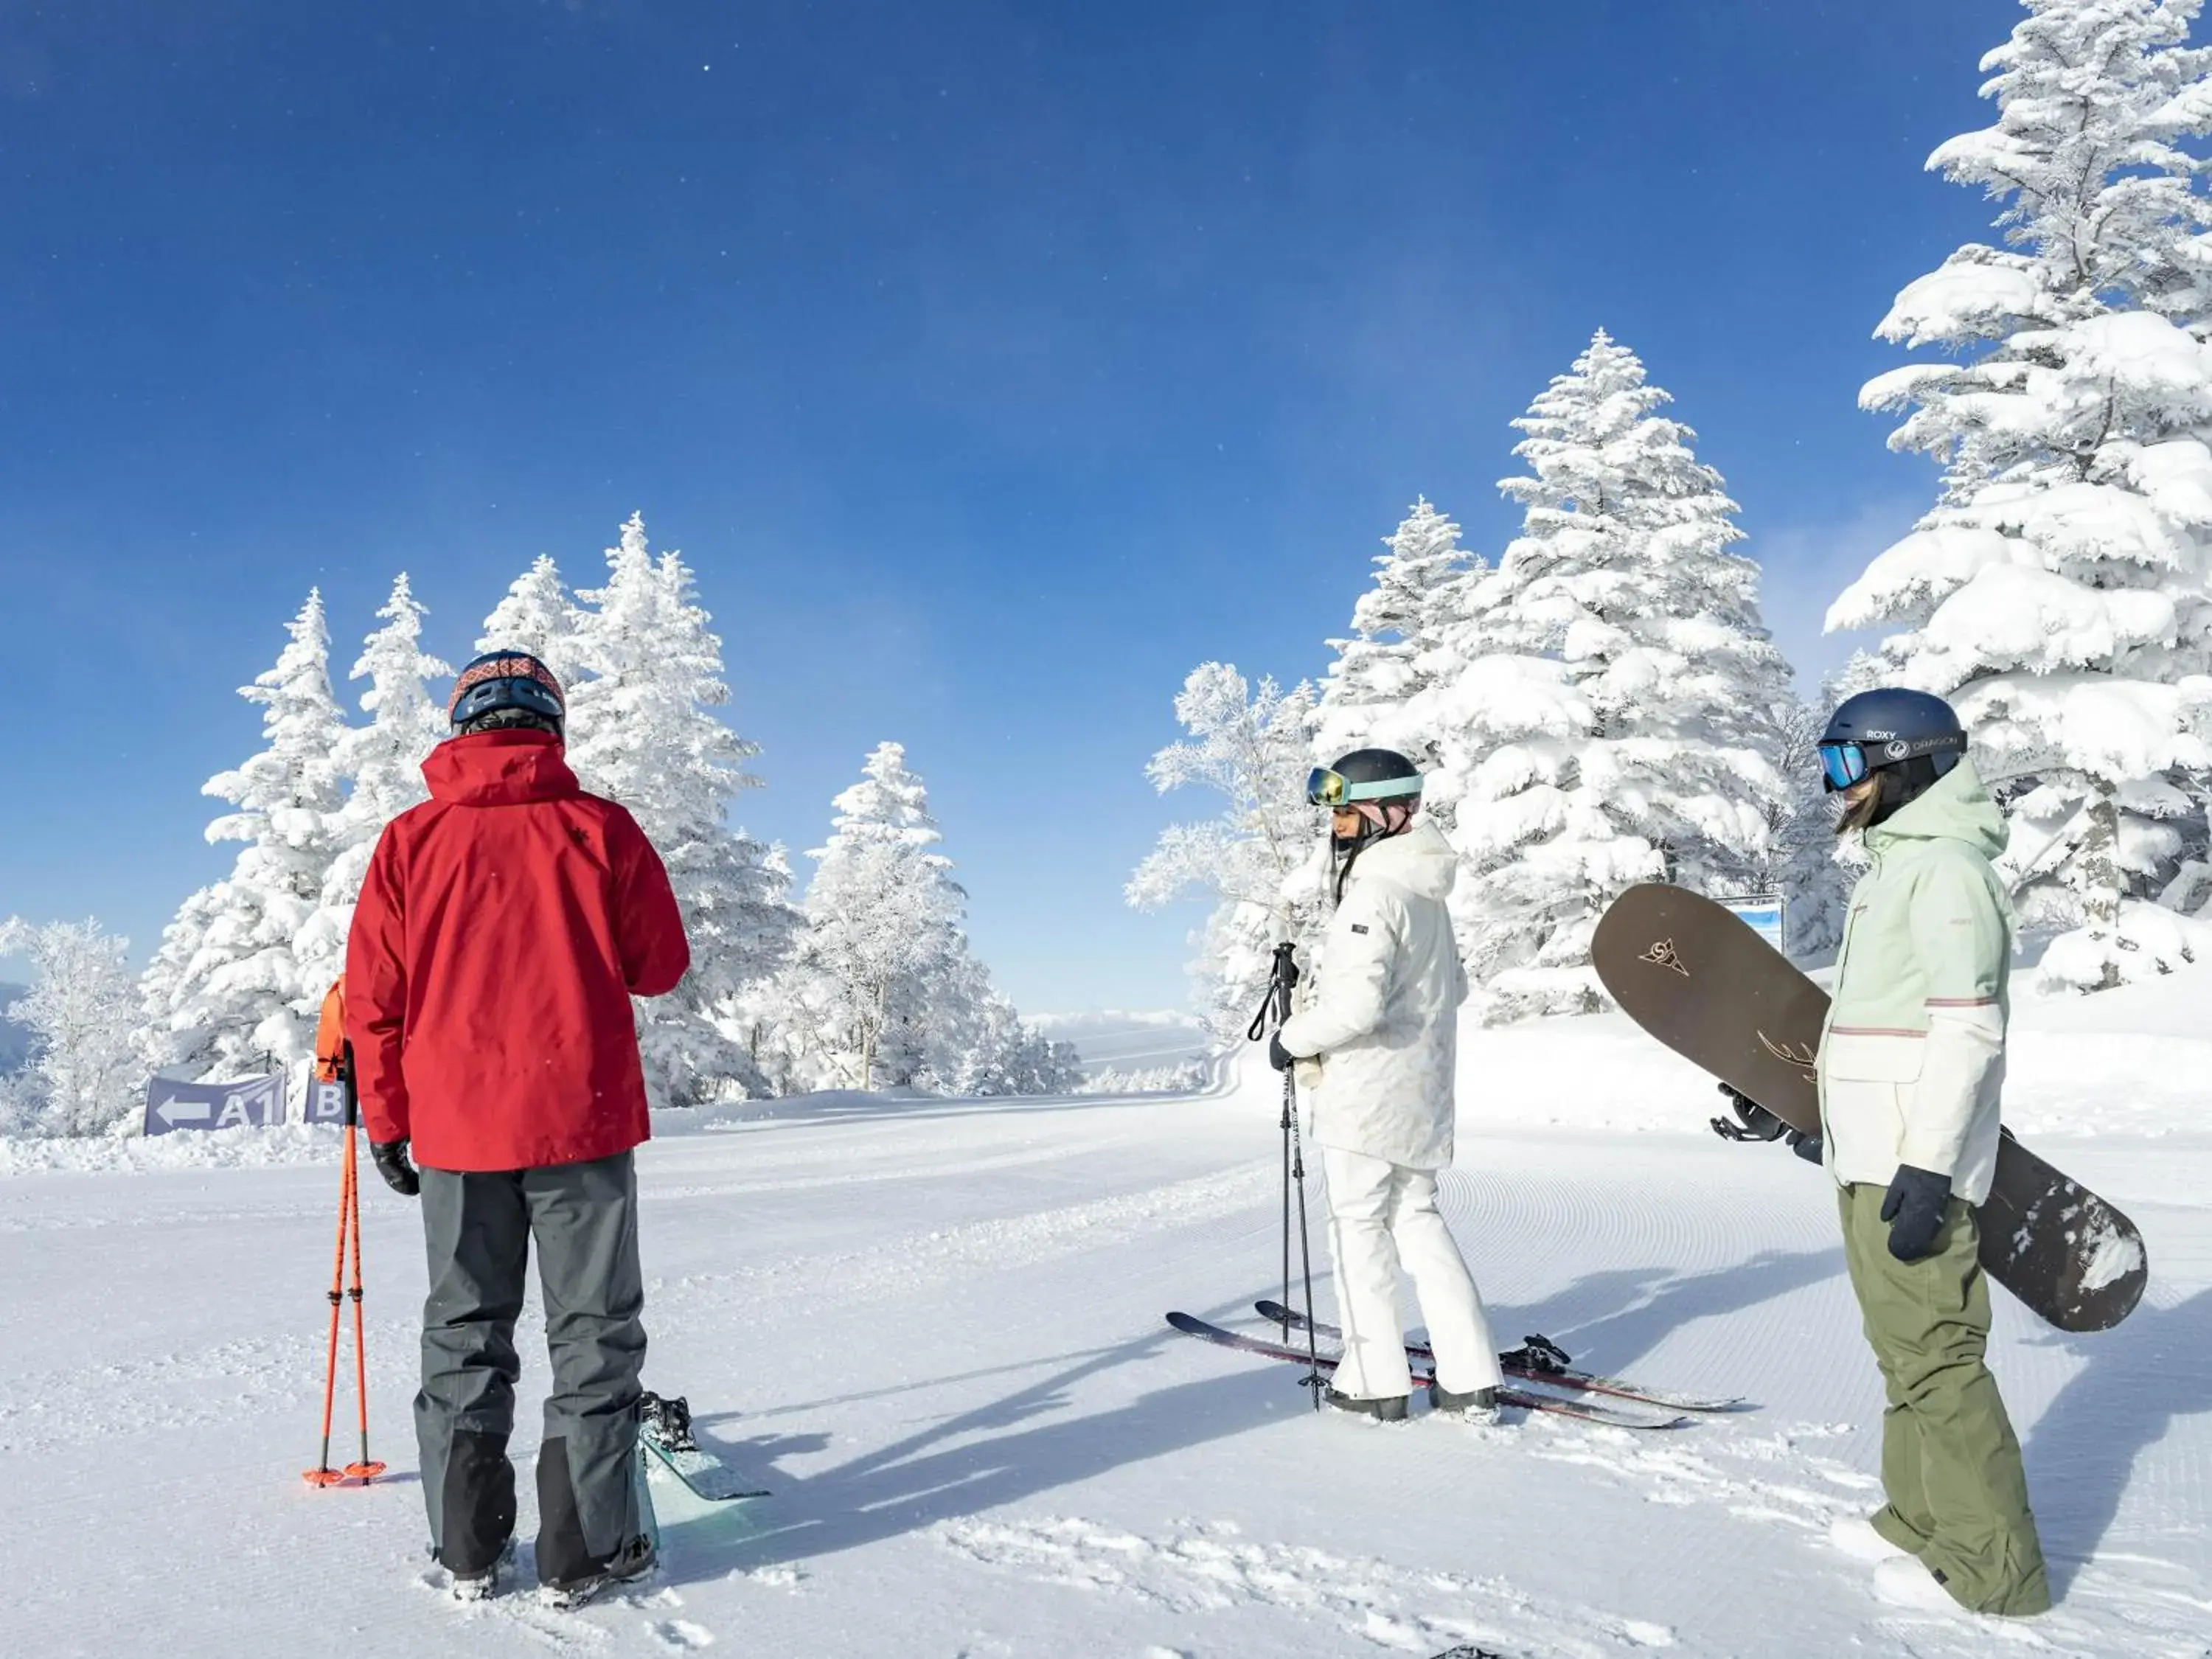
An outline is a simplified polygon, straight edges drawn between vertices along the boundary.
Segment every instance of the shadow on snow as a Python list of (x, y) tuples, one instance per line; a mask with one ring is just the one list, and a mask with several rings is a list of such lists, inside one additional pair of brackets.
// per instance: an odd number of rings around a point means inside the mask
[[(1115, 1469), (1248, 1431), (1305, 1409), (1304, 1396), (1287, 1393), (1291, 1366), (1224, 1355), (1221, 1374), (1152, 1390), (1104, 1410), (1074, 1418), (1064, 1416), (1078, 1383), (1152, 1358), (1186, 1339), (1164, 1328), (1127, 1342), (1059, 1357), (1052, 1375), (787, 1487), (748, 1516), (744, 1528), (696, 1532), (670, 1564), (679, 1583), (842, 1552), (1006, 1505), (1103, 1475)], [(1632, 1362), (1680, 1323), (1745, 1309), (1836, 1273), (1834, 1252), (1771, 1254), (1693, 1276), (1631, 1270), (1592, 1274), (1539, 1306), (1495, 1310), (1510, 1324), (1580, 1316), (1567, 1329), (1609, 1368)], [(739, 1468), (760, 1468), (781, 1456), (820, 1452), (830, 1443), (823, 1433), (762, 1435), (718, 1445)], [(1231, 1304), (1210, 1316), (1250, 1325), (1249, 1301)], [(965, 1374), (971, 1378), (1033, 1367), (1015, 1364)], [(701, 1427), (730, 1421), (727, 1413), (698, 1418)], [(1583, 1314), (1608, 1302), (1614, 1312)]]

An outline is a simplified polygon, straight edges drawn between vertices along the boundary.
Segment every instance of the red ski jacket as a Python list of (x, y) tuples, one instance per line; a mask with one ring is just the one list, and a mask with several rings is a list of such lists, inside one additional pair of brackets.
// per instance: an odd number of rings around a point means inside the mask
[(664, 866), (648, 840), (623, 807), (582, 792), (550, 733), (506, 729), (447, 740), (422, 766), (433, 798), (390, 823), (375, 848), (351, 924), (346, 963), (346, 1035), (353, 1048), (362, 1116), (374, 1142), (410, 1138), (417, 1163), (453, 1171), (503, 1170), (598, 1159), (649, 1139), (649, 1120), (630, 997), (665, 994), (689, 968), (689, 945)]

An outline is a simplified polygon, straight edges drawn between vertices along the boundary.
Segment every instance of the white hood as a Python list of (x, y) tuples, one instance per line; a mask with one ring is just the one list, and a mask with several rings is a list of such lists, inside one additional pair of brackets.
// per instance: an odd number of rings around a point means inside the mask
[(1458, 857), (1435, 823), (1423, 817), (1403, 833), (1372, 843), (1354, 860), (1346, 889), (1367, 880), (1389, 881), (1420, 897), (1442, 902), (1453, 889), (1458, 871)]

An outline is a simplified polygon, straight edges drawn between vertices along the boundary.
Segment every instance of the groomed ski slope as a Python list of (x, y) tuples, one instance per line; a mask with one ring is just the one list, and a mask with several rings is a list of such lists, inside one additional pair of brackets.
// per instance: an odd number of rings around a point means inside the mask
[[(327, 1135), (0, 1152), (0, 1654), (13, 1658), (668, 1654), (1274, 1659), (1288, 1655), (1435, 1654), (1464, 1643), (1509, 1656), (2205, 1655), (2212, 1632), (2212, 972), (2061, 1007), (2022, 1001), (2008, 1115), (2024, 1137), (2134, 1213), (2154, 1264), (2147, 1303), (2116, 1333), (2063, 1338), (2000, 1297), (1994, 1360), (2019, 1425), (2061, 1608), (2027, 1628), (1890, 1613), (1822, 1536), (1830, 1516), (1874, 1503), (1879, 1387), (1857, 1334), (1824, 1182), (1778, 1147), (1726, 1147), (1704, 1131), (1711, 1086), (1612, 1016), (1468, 1036), (1449, 1211), (1506, 1341), (1541, 1330), (1599, 1370), (1758, 1400), (1760, 1409), (1660, 1437), (1536, 1419), (1485, 1431), (1429, 1419), (1391, 1428), (1308, 1413), (1294, 1372), (1172, 1335), (1166, 1309), (1248, 1325), (1252, 1298), (1279, 1293), (1275, 1077), (1256, 1064), (1203, 1097), (996, 1104), (826, 1097), (659, 1121), (642, 1169), (653, 1388), (689, 1395), (703, 1441), (777, 1490), (773, 1501), (702, 1518), (662, 1494), (667, 1568), (648, 1588), (570, 1614), (519, 1596), (462, 1609), (430, 1587), (408, 1413), (422, 1267), (414, 1209), (371, 1182), (366, 1201), (374, 1447), (394, 1474), (372, 1490), (311, 1491), (337, 1169)], [(529, 1326), (520, 1449), (534, 1449), (544, 1357)]]

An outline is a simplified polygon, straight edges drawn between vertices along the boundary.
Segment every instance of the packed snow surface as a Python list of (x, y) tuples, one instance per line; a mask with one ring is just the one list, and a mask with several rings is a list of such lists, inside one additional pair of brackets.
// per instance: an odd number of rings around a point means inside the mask
[[(1832, 1203), (1818, 1173), (1774, 1146), (1727, 1146), (1704, 1132), (1711, 1086), (1613, 1017), (1467, 1034), (1459, 1158), (1443, 1195), (1504, 1343), (1542, 1331), (1594, 1367), (1683, 1389), (1747, 1395), (1758, 1408), (1652, 1435), (1537, 1419), (1483, 1430), (1425, 1418), (1394, 1428), (1310, 1413), (1292, 1370), (1187, 1340), (1161, 1324), (1169, 1308), (1256, 1329), (1251, 1300), (1279, 1293), (1277, 1079), (1255, 1064), (1211, 1096), (988, 1103), (840, 1095), (659, 1117), (641, 1162), (653, 1388), (689, 1396), (702, 1441), (776, 1495), (718, 1513), (659, 1491), (666, 1565), (651, 1583), (580, 1612), (549, 1611), (526, 1590), (466, 1608), (445, 1598), (427, 1561), (409, 1413), (422, 1267), (415, 1210), (371, 1181), (366, 1196), (372, 1449), (392, 1470), (371, 1489), (313, 1491), (337, 1172), (329, 1133), (17, 1150), (0, 1165), (0, 1477), (10, 1523), (0, 1535), (0, 1655), (224, 1656), (743, 1655), (1281, 1659), (1281, 1655), (1436, 1655), (1464, 1644), (1506, 1656), (2122, 1655), (2201, 1659), (2212, 1638), (2212, 974), (2201, 971), (2072, 1004), (2021, 1003), (2010, 1114), (2025, 1138), (2141, 1224), (2154, 1270), (2145, 1304), (2116, 1332), (2062, 1336), (1999, 1294), (1992, 1357), (2021, 1433), (2060, 1607), (2027, 1627), (1896, 1612), (1825, 1539), (1831, 1518), (1875, 1506), (1881, 1393), (1844, 1279)], [(529, 1468), (545, 1373), (535, 1307), (523, 1331), (522, 1536), (534, 1530)]]

